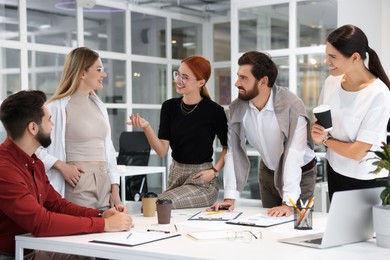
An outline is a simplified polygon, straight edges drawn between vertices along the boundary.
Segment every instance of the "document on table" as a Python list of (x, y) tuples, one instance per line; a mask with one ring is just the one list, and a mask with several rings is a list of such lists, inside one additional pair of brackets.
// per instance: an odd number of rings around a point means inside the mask
[(221, 210), (217, 211), (201, 211), (197, 213), (188, 219), (189, 220), (200, 220), (219, 221), (224, 221), (233, 220), (235, 219), (243, 213), (241, 212), (237, 212), (225, 210)]
[(96, 243), (109, 244), (113, 245), (126, 246), (130, 247), (144, 244), (161, 240), (175, 237), (180, 236), (180, 234), (172, 233), (157, 232), (151, 231), (150, 232), (146, 231), (135, 231), (123, 233), (117, 233), (107, 237), (90, 241), (88, 242)]
[(255, 215), (250, 217), (234, 220), (228, 221), (225, 223), (230, 224), (249, 226), (264, 227), (268, 227), (285, 223), (293, 221), (293, 217), (292, 215), (288, 217), (273, 217), (263, 214), (257, 214)]

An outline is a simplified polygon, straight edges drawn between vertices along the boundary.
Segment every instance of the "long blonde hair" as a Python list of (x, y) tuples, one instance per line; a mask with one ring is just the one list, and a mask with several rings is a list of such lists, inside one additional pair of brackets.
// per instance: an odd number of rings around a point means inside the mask
[[(99, 57), (98, 53), (86, 47), (80, 47), (71, 51), (68, 55), (64, 65), (64, 69), (60, 81), (59, 86), (54, 94), (48, 101), (48, 103), (53, 101), (64, 97), (69, 96), (76, 92), (77, 88), (80, 84), (81, 78), (83, 72), (88, 70), (96, 61)], [(96, 95), (94, 91), (90, 94)]]

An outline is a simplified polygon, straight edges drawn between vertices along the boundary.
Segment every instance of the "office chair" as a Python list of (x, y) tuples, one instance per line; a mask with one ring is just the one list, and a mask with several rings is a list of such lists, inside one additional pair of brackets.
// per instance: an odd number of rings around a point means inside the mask
[[(149, 161), (151, 147), (144, 133), (145, 132), (122, 132), (119, 139), (119, 152), (117, 160), (117, 165), (128, 165), (143, 166), (147, 166)], [(125, 183), (126, 187), (126, 200), (138, 200), (140, 196), (148, 191), (147, 186), (147, 180), (146, 175), (139, 175), (133, 176), (126, 177)]]

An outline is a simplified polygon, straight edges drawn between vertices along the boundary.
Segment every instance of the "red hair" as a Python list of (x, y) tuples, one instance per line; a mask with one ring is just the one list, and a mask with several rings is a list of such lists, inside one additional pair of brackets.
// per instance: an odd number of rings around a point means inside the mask
[(205, 98), (211, 99), (211, 98), (206, 88), (206, 84), (210, 77), (211, 73), (211, 67), (210, 63), (207, 59), (200, 55), (192, 55), (182, 60), (182, 63), (185, 63), (194, 74), (196, 79), (199, 80), (205, 80), (205, 84), (201, 87), (200, 95)]

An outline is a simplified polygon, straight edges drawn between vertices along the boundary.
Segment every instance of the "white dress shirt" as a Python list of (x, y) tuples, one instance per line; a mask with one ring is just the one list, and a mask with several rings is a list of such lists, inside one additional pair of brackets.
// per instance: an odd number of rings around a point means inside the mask
[[(260, 111), (250, 102), (247, 110), (243, 119), (243, 124), (247, 140), (260, 154), (261, 158), (267, 167), (271, 170), (275, 170), (277, 164), (281, 159), (277, 157), (284, 152), (278, 150), (278, 145), (284, 137), (278, 124), (274, 111), (272, 92), (265, 107)], [(300, 185), (302, 171), (301, 167), (305, 165), (315, 157), (314, 151), (309, 148), (307, 144), (307, 123), (306, 118), (299, 116), (297, 126), (285, 164), (283, 176), (283, 200), (286, 201), (290, 198), (295, 201), (299, 198), (301, 192)], [(237, 199), (239, 194), (236, 189), (236, 180), (234, 172), (234, 165), (231, 152), (229, 146), (228, 152), (225, 158), (224, 177), (225, 198)]]

